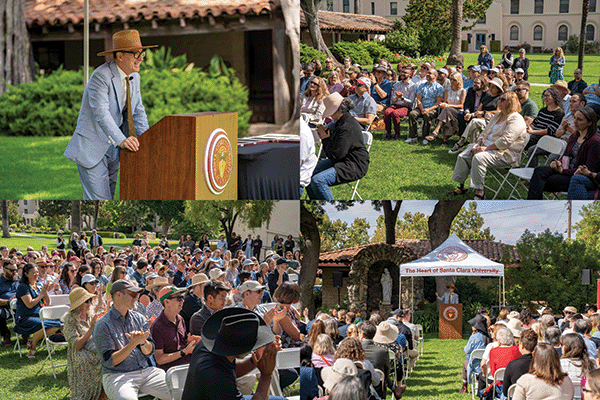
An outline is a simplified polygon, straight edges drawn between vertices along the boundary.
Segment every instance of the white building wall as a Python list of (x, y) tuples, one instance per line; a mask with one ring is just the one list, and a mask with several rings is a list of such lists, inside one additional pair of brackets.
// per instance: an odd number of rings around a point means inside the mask
[(18, 203), (19, 210), (19, 214), (23, 217), (23, 220), (26, 225), (32, 225), (33, 219), (37, 216), (39, 207), (39, 200), (19, 200)]

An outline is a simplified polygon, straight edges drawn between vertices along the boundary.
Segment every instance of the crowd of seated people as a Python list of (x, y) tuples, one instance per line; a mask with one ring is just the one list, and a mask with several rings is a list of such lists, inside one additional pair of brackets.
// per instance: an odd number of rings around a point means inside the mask
[[(454, 194), (466, 194), (464, 169), (471, 169), (475, 176), (468, 185), (475, 190), (475, 199), (484, 199), (483, 183), (487, 167), (501, 168), (518, 167), (521, 161), (518, 156), (523, 149), (532, 152), (541, 137), (548, 135), (568, 141), (568, 161), (575, 166), (559, 168), (559, 162), (554, 163), (554, 168), (540, 170), (541, 182), (537, 182), (528, 198), (540, 198), (542, 192), (568, 192), (568, 199), (592, 199), (598, 196), (598, 156), (587, 152), (593, 159), (582, 160), (577, 155), (578, 145), (573, 149), (576, 111), (586, 105), (597, 114), (593, 129), (596, 134), (600, 103), (600, 86), (596, 84), (587, 85), (582, 79), (582, 70), (576, 70), (572, 81), (557, 80), (542, 95), (543, 108), (539, 110), (536, 104), (529, 96), (528, 68), (530, 64), (523, 49), (519, 49), (519, 57), (513, 57), (509, 49), (505, 48), (498, 65), (485, 46), (481, 46), (477, 64), (466, 67), (467, 77), (463, 73), (463, 65), (438, 67), (432, 62), (424, 62), (419, 65), (398, 63), (395, 68), (383, 58), (369, 71), (347, 58), (342, 66), (335, 67), (330, 58), (317, 77), (315, 63), (303, 64), (302, 92), (304, 119), (310, 123), (322, 118), (323, 129), (315, 129), (313, 139), (329, 141), (334, 137), (345, 138), (336, 140), (336, 154), (324, 154), (329, 160), (327, 176), (317, 165), (312, 175), (317, 181), (308, 192), (310, 198), (333, 200), (330, 191), (317, 189), (357, 180), (366, 174), (365, 165), (368, 161), (368, 153), (360, 146), (361, 138), (358, 132), (334, 130), (339, 124), (348, 126), (347, 122), (332, 118), (334, 109), (328, 110), (327, 115), (314, 114), (311, 107), (318, 85), (311, 82), (327, 83), (326, 96), (338, 95), (352, 100), (353, 107), (346, 111), (357, 120), (361, 129), (366, 130), (375, 123), (377, 129), (383, 129), (383, 140), (400, 140), (400, 122), (408, 121), (408, 136), (405, 143), (419, 142), (419, 129), (422, 143), (426, 145), (434, 142), (440, 136), (442, 145), (448, 145), (450, 136), (458, 135), (459, 139), (448, 152), (452, 154), (461, 153), (459, 158), (473, 158), (482, 147), (477, 145), (468, 150), (467, 145), (480, 143), (484, 138), (492, 145), (478, 156), (489, 160), (484, 165), (478, 162), (474, 169), (457, 160), (459, 187)], [(491, 135), (485, 129), (496, 114), (501, 113), (500, 99), (509, 93), (516, 93), (521, 108), (511, 108), (511, 114), (519, 113), (525, 124), (525, 131), (521, 132), (522, 124), (512, 125), (520, 130), (517, 134), (506, 134), (495, 119), (497, 134)], [(538, 148), (529, 167), (536, 167), (540, 156), (549, 155)], [(341, 161), (357, 172), (351, 176), (342, 172), (341, 164), (334, 166)], [(339, 104), (339, 97), (329, 97), (329, 103)], [(549, 156), (544, 163), (548, 165), (554, 158)], [(500, 146), (508, 146), (512, 149), (508, 152)], [(548, 174), (557, 176), (546, 179)]]
[[(337, 370), (336, 366), (345, 365), (352, 370), (351, 376), (358, 376), (369, 399), (384, 399), (388, 390), (391, 390), (396, 398), (401, 398), (407, 386), (402, 384), (404, 371), (411, 371), (419, 355), (415, 344), (419, 339), (419, 331), (416, 325), (410, 322), (411, 316), (410, 310), (395, 310), (386, 321), (377, 310), (372, 311), (368, 320), (362, 320), (359, 309), (343, 310), (332, 309), (329, 314), (322, 311), (317, 312), (315, 319), (307, 321), (308, 336), (304, 339), (301, 354), (302, 360), (301, 377), (301, 399), (313, 399), (319, 393), (325, 394), (331, 389), (327, 384), (328, 375), (331, 368)], [(308, 311), (305, 309), (304, 316), (308, 319)], [(327, 329), (328, 325), (336, 329)]]
[[(600, 344), (600, 332), (598, 328), (600, 317), (595, 306), (588, 307), (585, 314), (578, 313), (576, 307), (568, 306), (563, 311), (563, 319), (555, 316), (552, 309), (546, 306), (539, 310), (539, 315), (534, 317), (528, 308), (524, 308), (521, 312), (504, 310), (491, 319), (483, 309), (469, 321), (473, 328), (473, 332), (465, 348), (467, 359), (463, 366), (463, 385), (459, 392), (467, 392), (471, 371), (476, 374), (478, 382), (478, 394), (483, 398), (491, 398), (492, 385), (496, 385), (496, 391), (504, 399), (508, 398), (509, 388), (513, 387), (513, 399), (572, 399), (574, 395), (581, 397), (580, 388), (586, 399), (588, 395), (586, 388), (597, 384), (598, 368), (599, 362), (597, 349)], [(475, 349), (485, 349), (483, 356), (470, 363), (469, 356)], [(494, 373), (501, 368), (505, 368), (502, 378), (497, 378), (494, 382)], [(592, 376), (594, 381), (590, 382)]]
[[(295, 244), (290, 235), (282, 247), (285, 258), (269, 249), (262, 263), (255, 257), (246, 258), (242, 249), (238, 249), (233, 257), (226, 242), (214, 250), (209, 241), (199, 241), (200, 248), (188, 237), (186, 243), (175, 249), (142, 245), (106, 252), (102, 246), (81, 249), (81, 259), (71, 250), (63, 257), (59, 251), (36, 251), (30, 247), (25, 252), (0, 246), (0, 330), (4, 346), (13, 347), (12, 333), (8, 326), (10, 301), (16, 299), (14, 331), (27, 346), (29, 359), (36, 359), (37, 343), (45, 337), (39, 315), (40, 309), (52, 304), (53, 295), (68, 295), (70, 306), (62, 320), (44, 320), (45, 335), (62, 333), (67, 342), (68, 379), (72, 399), (98, 399), (101, 395), (113, 399), (136, 399), (141, 392), (162, 399), (169, 399), (164, 373), (171, 367), (190, 363), (212, 315), (220, 310), (232, 308), (250, 310), (271, 333), (282, 338), (276, 342), (278, 348), (299, 347), (308, 332), (293, 304), (299, 303), (300, 288), (289, 279), (302, 271), (298, 253), (294, 256)], [(239, 379), (237, 386), (244, 395), (252, 395), (260, 375), (251, 374)], [(298, 378), (298, 372), (292, 369), (279, 371), (281, 388), (288, 386)], [(232, 264), (236, 269), (234, 278), (226, 280)], [(251, 367), (260, 369), (260, 353)]]

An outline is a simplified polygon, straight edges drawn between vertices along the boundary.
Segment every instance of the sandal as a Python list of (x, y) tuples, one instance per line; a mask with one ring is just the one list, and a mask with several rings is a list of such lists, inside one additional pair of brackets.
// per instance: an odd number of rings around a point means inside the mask
[(454, 196), (457, 196), (465, 194), (468, 192), (468, 188), (464, 187), (458, 187), (453, 191), (450, 193)]
[(432, 134), (424, 138), (427, 140), (431, 142), (431, 141), (435, 140), (438, 136), (439, 132), (434, 132), (436, 131), (432, 132)]
[(37, 350), (29, 350), (29, 353), (27, 357), (30, 359), (35, 359), (36, 351)]
[(475, 194), (473, 200), (484, 200), (486, 199), (485, 194), (485, 192), (483, 195)]

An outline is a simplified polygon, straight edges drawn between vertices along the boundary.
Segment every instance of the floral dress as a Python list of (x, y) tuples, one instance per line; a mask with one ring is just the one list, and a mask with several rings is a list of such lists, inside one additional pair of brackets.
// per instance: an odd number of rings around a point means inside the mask
[[(302, 347), (302, 341), (296, 341), (291, 337), (282, 329), (281, 334), (281, 338), (282, 348), (289, 348)], [(301, 323), (298, 314), (290, 306), (290, 309), (287, 314), (287, 315), (295, 326), (300, 329)]]
[[(563, 66), (565, 65), (565, 61), (564, 57), (556, 57), (553, 55), (550, 60), (551, 67), (550, 76), (550, 83), (552, 84), (556, 83), (557, 80), (564, 80), (563, 73)], [(558, 65), (553, 63), (558, 62)]]
[(102, 370), (98, 353), (93, 348), (93, 341), (91, 337), (83, 348), (79, 351), (75, 349), (75, 343), (90, 329), (89, 322), (81, 319), (79, 315), (73, 312), (69, 312), (65, 316), (63, 332), (68, 343), (67, 357), (68, 367), (68, 380), (71, 393), (71, 400), (94, 400), (98, 399), (102, 391)]

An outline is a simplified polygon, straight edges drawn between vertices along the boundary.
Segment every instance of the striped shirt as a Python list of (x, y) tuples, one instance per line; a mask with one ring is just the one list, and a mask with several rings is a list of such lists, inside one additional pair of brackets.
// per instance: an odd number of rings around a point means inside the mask
[(556, 132), (559, 127), (563, 117), (564, 117), (564, 111), (559, 108), (553, 111), (549, 111), (546, 106), (539, 111), (537, 116), (532, 123), (531, 126), (534, 130), (538, 130), (547, 129), (547, 134), (552, 136), (556, 136)]

